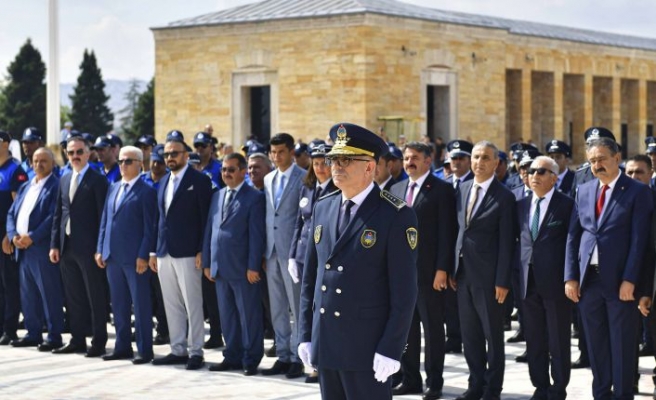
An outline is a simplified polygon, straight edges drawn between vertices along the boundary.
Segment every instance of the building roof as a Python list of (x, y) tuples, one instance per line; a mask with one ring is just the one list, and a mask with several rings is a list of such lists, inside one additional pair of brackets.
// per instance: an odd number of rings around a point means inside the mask
[(513, 34), (563, 40), (601, 45), (656, 51), (656, 39), (573, 28), (533, 22), (515, 20), (457, 12), (440, 10), (414, 5), (395, 0), (266, 0), (172, 22), (165, 26), (154, 29), (165, 29), (269, 21), (275, 20), (326, 17), (355, 14), (376, 14), (487, 28), (504, 29)]

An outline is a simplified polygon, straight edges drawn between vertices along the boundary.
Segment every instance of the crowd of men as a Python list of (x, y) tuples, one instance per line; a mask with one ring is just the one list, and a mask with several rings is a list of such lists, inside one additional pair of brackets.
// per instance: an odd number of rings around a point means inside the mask
[[(129, 146), (112, 133), (95, 137), (70, 130), (62, 134), (61, 151), (65, 164), (60, 167), (37, 128), (26, 128), (21, 138), (24, 162), (16, 161), (9, 150), (10, 134), (0, 131), (0, 228), (5, 230), (0, 258), (0, 345), (31, 347), (55, 354), (81, 353), (108, 361), (126, 359), (135, 364), (184, 365), (189, 371), (204, 367), (204, 349), (224, 347), (223, 362), (209, 366), (210, 371), (242, 370), (245, 375), (284, 375), (290, 379), (302, 377), (310, 366), (307, 382), (320, 382), (323, 398), (388, 398), (393, 395), (420, 394), (427, 400), (442, 398), (445, 353), (463, 353), (470, 372), (468, 389), (457, 399), (499, 399), (503, 388), (505, 362), (504, 333), (514, 316), (521, 326), (508, 342), (526, 342), (526, 352), (516, 360), (527, 363), (535, 399), (566, 399), (571, 368), (592, 367), (594, 399), (631, 399), (637, 389), (638, 354), (653, 354), (654, 318), (648, 318), (653, 300), (656, 224), (653, 216), (656, 139), (646, 138), (647, 151), (622, 162), (620, 149), (609, 129), (594, 126), (585, 131), (587, 163), (574, 172), (570, 168), (572, 148), (560, 140), (550, 140), (542, 151), (530, 143), (514, 143), (506, 154), (489, 141), (454, 140), (443, 146), (426, 140), (396, 145), (361, 127), (345, 123), (333, 126), (327, 139), (305, 144), (282, 132), (263, 145), (252, 139), (237, 152), (217, 141), (210, 126), (192, 136), (191, 148), (180, 130), (168, 132), (164, 145), (145, 135)], [(582, 357), (572, 363), (569, 337), (578, 337)], [(107, 322), (112, 321), (116, 331), (115, 347), (107, 353)], [(170, 344), (170, 354), (154, 359), (153, 345)], [(264, 354), (278, 358), (270, 369), (257, 370)], [(420, 371), (422, 326), (424, 335), (425, 382)], [(264, 336), (274, 338), (274, 347), (264, 352)], [(17, 337), (21, 312), (27, 335)], [(205, 338), (204, 321), (210, 321), (210, 338)], [(70, 332), (71, 340), (64, 344), (61, 333)]]

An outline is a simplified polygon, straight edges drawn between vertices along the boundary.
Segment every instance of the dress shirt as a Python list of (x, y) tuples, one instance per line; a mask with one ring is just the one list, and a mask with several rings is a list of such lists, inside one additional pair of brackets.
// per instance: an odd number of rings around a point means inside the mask
[(374, 184), (372, 181), (369, 186), (361, 192), (350, 199), (346, 198), (342, 191), (342, 199), (340, 209), (340, 216), (344, 215), (346, 204), (345, 206), (347, 200), (351, 200), (354, 204), (351, 208), (350, 212), (350, 216), (351, 216), (350, 220), (352, 220), (353, 215), (355, 215), (360, 206), (364, 201), (369, 194), (374, 188)]
[(378, 185), (381, 190), (385, 189), (384, 188), (387, 184), (392, 178), (391, 174), (385, 181), (379, 184)]
[[(612, 193), (619, 177), (622, 172), (620, 170), (615, 179), (611, 182), (609, 184), (605, 194), (605, 200), (603, 208), (598, 220), (597, 219), (597, 223), (602, 220), (607, 208), (612, 195)], [(590, 259), (590, 264), (599, 265), (598, 249), (596, 244)], [(600, 180), (598, 186), (596, 198), (598, 199), (601, 193), (601, 189), (603, 184)]]
[[(542, 226), (543, 221), (551, 199), (555, 190), (555, 185), (551, 190), (544, 195), (543, 199), (540, 204), (540, 211), (538, 229)], [(530, 210), (529, 221), (533, 221), (534, 213), (535, 215), (536, 205), (539, 199), (539, 197), (533, 192), (531, 201)]]
[(41, 191), (45, 185), (45, 184), (52, 175), (52, 173), (40, 180), (35, 176), (31, 181), (27, 189), (16, 220), (16, 230), (19, 235), (24, 235), (29, 233), (29, 218), (35, 206)]
[(408, 188), (407, 186), (406, 193), (406, 197), (405, 197), (407, 200), (408, 193), (410, 189), (410, 184), (415, 183), (416, 184), (413, 190), (412, 204), (408, 204), (408, 206), (412, 207), (413, 206), (419, 192), (419, 191), (427, 177), (430, 173), (430, 170), (429, 170), (415, 181), (414, 181), (409, 176)]
[(474, 195), (475, 185), (479, 185), (480, 189), (476, 203), (472, 210), (471, 216), (473, 217), (476, 213), (484, 198), (493, 180), (496, 179), (494, 173), (489, 179), (481, 183), (477, 183), (474, 179), (474, 183), (472, 186), (468, 199), (473, 195)]

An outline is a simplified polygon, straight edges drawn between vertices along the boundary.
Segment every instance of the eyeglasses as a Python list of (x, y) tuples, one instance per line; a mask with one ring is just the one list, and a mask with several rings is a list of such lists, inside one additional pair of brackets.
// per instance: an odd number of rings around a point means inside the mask
[(200, 148), (204, 149), (208, 147), (208, 145), (204, 143), (198, 143), (194, 144), (195, 149), (196, 148)]
[(222, 167), (221, 172), (224, 173), (229, 173), (231, 174), (236, 172), (241, 169), (240, 168), (234, 167)]
[(325, 160), (325, 164), (329, 166), (335, 165), (342, 168), (347, 168), (353, 161), (357, 161), (366, 162), (371, 161), (373, 160), (355, 158), (353, 157), (336, 157), (334, 158), (326, 158)]
[(162, 154), (163, 158), (176, 158), (183, 152), (179, 151), (172, 151), (170, 152), (165, 152)]
[(531, 175), (536, 174), (541, 175), (541, 176), (546, 174), (548, 172), (552, 173), (554, 172), (548, 169), (543, 167), (541, 168), (529, 168), (528, 170), (528, 174)]
[(67, 151), (67, 155), (70, 157), (71, 156), (76, 155), (80, 156), (84, 154), (85, 150), (83, 149), (78, 149), (74, 151)]
[(135, 159), (125, 158), (127, 159), (121, 159), (117, 160), (117, 163), (120, 165), (124, 165), (129, 166), (133, 164), (134, 162), (138, 162), (141, 160)]

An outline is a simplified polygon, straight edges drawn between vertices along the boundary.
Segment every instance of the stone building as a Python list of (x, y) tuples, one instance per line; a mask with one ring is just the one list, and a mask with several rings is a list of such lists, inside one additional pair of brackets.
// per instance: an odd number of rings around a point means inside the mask
[(601, 125), (612, 129), (629, 154), (644, 151), (643, 138), (652, 134), (656, 116), (656, 39), (650, 39), (425, 8), (393, 0), (266, 0), (153, 28), (156, 48), (156, 133), (161, 140), (169, 129), (179, 128), (190, 136), (210, 122), (220, 140), (240, 145), (253, 133), (265, 142), (271, 133), (284, 131), (306, 140), (325, 136), (330, 126), (337, 121), (349, 121), (377, 129), (385, 118), (402, 122), (386, 127), (391, 140), (403, 130), (410, 140), (424, 134), (449, 140), (453, 138), (490, 139), (503, 148), (518, 140), (531, 140), (541, 147), (554, 137), (573, 144), (577, 161), (584, 156), (582, 131), (590, 125)]

